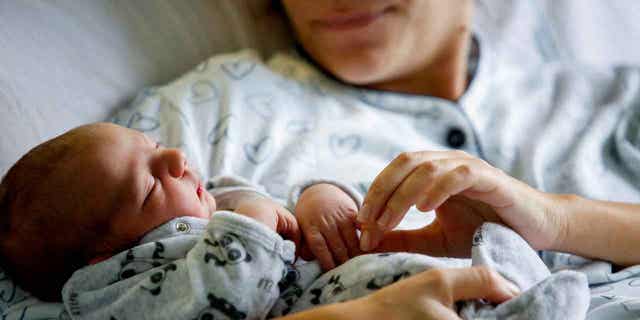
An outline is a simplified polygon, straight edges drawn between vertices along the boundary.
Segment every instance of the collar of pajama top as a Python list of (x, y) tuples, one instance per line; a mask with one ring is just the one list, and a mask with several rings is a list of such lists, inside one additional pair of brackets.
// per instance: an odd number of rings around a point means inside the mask
[[(401, 114), (412, 115), (417, 123), (423, 123), (424, 129), (432, 132), (434, 140), (442, 146), (434, 149), (443, 149), (452, 148), (466, 151), (483, 159), (482, 145), (478, 143), (478, 136), (468, 115), (467, 106), (473, 104), (484, 91), (483, 85), (486, 81), (487, 68), (482, 66), (488, 65), (489, 54), (485, 56), (484, 51), (489, 49), (481, 45), (481, 34), (473, 34), (467, 69), (469, 82), (464, 94), (457, 102), (431, 96), (407, 94), (388, 91), (375, 90), (344, 85), (330, 75), (323, 72), (307, 58), (300, 48), (286, 52), (277, 53), (267, 61), (267, 65), (276, 72), (308, 84), (314, 90), (321, 92), (324, 86), (344, 92), (355, 91), (360, 100), (370, 106)], [(397, 150), (398, 152), (411, 150)]]

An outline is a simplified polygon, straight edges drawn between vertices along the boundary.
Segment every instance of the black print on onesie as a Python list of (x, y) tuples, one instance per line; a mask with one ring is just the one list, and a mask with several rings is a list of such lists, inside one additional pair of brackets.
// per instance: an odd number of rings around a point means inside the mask
[(213, 252), (207, 251), (205, 254), (204, 259), (205, 263), (209, 263), (210, 260), (214, 260), (216, 266), (225, 266), (228, 264), (237, 264), (243, 262), (250, 262), (252, 259), (251, 255), (247, 252), (245, 245), (236, 233), (225, 233), (223, 236), (213, 241), (205, 238), (204, 241), (208, 246), (213, 248)]
[(482, 245), (484, 242), (483, 236), (483, 232), (482, 228), (476, 231), (473, 237), (472, 244), (473, 247), (476, 247)]
[(329, 297), (335, 296), (345, 291), (346, 289), (344, 285), (340, 279), (341, 275), (335, 275), (330, 278), (328, 283), (322, 287), (313, 289), (309, 292), (314, 296), (310, 301), (312, 304), (317, 305), (323, 302), (323, 301), (327, 301)]
[(165, 264), (165, 259), (162, 255), (165, 249), (163, 244), (159, 242), (155, 242), (155, 248), (151, 259), (147, 258), (137, 258), (134, 254), (133, 249), (128, 250), (124, 261), (121, 262), (121, 270), (118, 277), (118, 280), (122, 280), (126, 279), (153, 268), (155, 268)]
[(10, 278), (4, 271), (0, 271), (0, 282), (2, 289), (0, 292), (0, 302), (10, 305), (18, 303), (23, 301), (28, 298), (24, 294)]
[(409, 272), (406, 271), (401, 273), (393, 275), (383, 275), (372, 279), (367, 283), (366, 288), (370, 290), (377, 290), (396, 282), (411, 275)]
[(161, 287), (163, 283), (166, 279), (168, 272), (177, 270), (177, 265), (174, 263), (170, 263), (151, 275), (149, 278), (150, 286), (141, 286), (142, 289), (148, 291), (155, 296), (159, 295), (161, 292)]
[(214, 295), (209, 293), (207, 297), (209, 301), (209, 307), (201, 311), (198, 315), (194, 320), (213, 320), (222, 319), (241, 320), (247, 318), (247, 313), (239, 311), (236, 307), (223, 298), (219, 298)]
[(301, 277), (299, 271), (293, 266), (287, 263), (286, 268), (283, 272), (284, 274), (282, 280), (278, 284), (279, 289), (280, 293), (280, 301), (283, 301), (286, 305), (282, 312), (282, 315), (286, 315), (291, 311), (292, 307), (295, 303), (303, 294), (303, 290), (297, 283)]

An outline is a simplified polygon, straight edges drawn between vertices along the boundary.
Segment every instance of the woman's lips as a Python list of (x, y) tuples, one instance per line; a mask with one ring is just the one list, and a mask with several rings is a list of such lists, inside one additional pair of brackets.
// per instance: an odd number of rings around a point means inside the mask
[(312, 24), (325, 29), (340, 31), (350, 30), (367, 26), (374, 22), (384, 15), (392, 10), (392, 6), (379, 11), (371, 12), (365, 12), (341, 14), (337, 14), (321, 19), (313, 20)]

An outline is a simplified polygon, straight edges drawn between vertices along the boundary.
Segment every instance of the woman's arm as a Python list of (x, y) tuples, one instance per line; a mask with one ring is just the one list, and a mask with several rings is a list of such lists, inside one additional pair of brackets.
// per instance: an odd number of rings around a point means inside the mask
[(640, 205), (614, 202), (592, 200), (573, 195), (557, 195), (557, 205), (555, 214), (562, 218), (562, 226), (557, 240), (550, 249), (558, 251), (568, 252), (580, 255), (608, 260), (620, 265), (631, 265), (640, 263), (640, 217)]
[[(565, 195), (541, 192), (510, 176), (480, 159), (459, 151), (425, 151), (402, 154), (393, 161), (377, 176), (369, 190), (358, 218), (362, 224), (363, 234), (361, 241), (369, 239), (366, 248), (382, 251), (411, 251), (440, 256), (469, 256), (473, 233), (483, 222), (497, 222), (507, 225), (516, 231), (537, 250), (557, 250), (611, 261), (623, 265), (640, 264), (640, 249), (636, 247), (640, 240), (640, 205), (591, 200), (572, 195)], [(437, 216), (432, 223), (422, 229), (406, 231), (392, 231), (412, 204), (422, 211), (434, 210)]]

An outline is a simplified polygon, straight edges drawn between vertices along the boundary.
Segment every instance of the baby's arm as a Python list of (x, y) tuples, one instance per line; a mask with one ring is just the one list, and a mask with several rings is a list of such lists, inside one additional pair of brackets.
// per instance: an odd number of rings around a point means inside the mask
[(248, 194), (239, 200), (234, 210), (235, 213), (249, 217), (263, 224), (283, 237), (294, 242), (296, 246), (300, 244), (300, 234), (296, 218), (285, 208), (274, 201), (266, 198), (255, 195)]
[[(199, 319), (207, 314), (216, 319), (263, 319), (268, 313), (279, 294), (278, 284), (285, 273), (285, 263), (293, 260), (295, 249), (293, 243), (284, 240), (270, 228), (252, 219), (230, 212), (216, 212), (211, 219), (206, 231), (191, 249), (186, 249), (186, 257), (179, 250), (190, 243), (188, 236), (169, 238), (144, 244), (115, 256), (109, 260), (77, 271), (63, 289), (63, 301), (75, 319)], [(124, 266), (146, 267), (145, 271), (136, 274), (133, 269), (125, 275)]]
[(558, 251), (568, 252), (584, 256), (608, 260), (620, 265), (631, 265), (640, 264), (640, 205), (634, 204), (612, 202), (592, 200), (572, 195), (556, 195), (555, 216), (559, 218), (557, 223), (561, 225), (559, 236), (550, 249)]
[(287, 239), (294, 241), (297, 246), (300, 242), (300, 238), (297, 221), (293, 215), (288, 210), (271, 198), (262, 186), (256, 185), (239, 176), (223, 175), (210, 179), (207, 183), (208, 191), (216, 198), (217, 210), (226, 210), (235, 212), (252, 218), (264, 224)]

